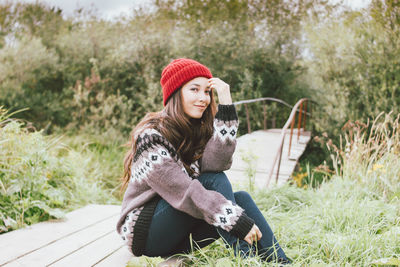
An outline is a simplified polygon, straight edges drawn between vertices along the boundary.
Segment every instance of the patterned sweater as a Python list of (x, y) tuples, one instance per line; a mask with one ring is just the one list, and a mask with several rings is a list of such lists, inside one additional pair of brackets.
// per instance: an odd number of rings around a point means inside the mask
[(137, 148), (131, 168), (131, 178), (123, 199), (120, 219), (117, 224), (117, 230), (124, 240), (129, 240), (127, 245), (134, 255), (139, 256), (143, 254), (149, 226), (157, 202), (161, 197), (176, 209), (203, 220), (210, 224), (223, 229), (242, 239), (246, 236), (254, 224), (253, 220), (247, 216), (242, 208), (228, 200), (221, 194), (215, 191), (205, 189), (196, 178), (203, 172), (220, 172), (230, 168), (232, 161), (232, 156), (235, 149), (238, 120), (234, 105), (219, 105), (214, 122), (214, 132), (207, 144), (201, 159), (191, 164), (194, 174), (189, 176), (175, 149), (162, 134), (154, 129), (147, 129), (139, 133), (137, 140)]

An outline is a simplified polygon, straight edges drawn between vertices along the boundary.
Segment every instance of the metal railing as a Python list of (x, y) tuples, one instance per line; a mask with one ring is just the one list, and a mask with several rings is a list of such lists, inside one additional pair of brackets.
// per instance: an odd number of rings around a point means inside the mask
[[(297, 111), (298, 112), (297, 135), (297, 141), (300, 137), (301, 128), (305, 132), (306, 122), (306, 117), (307, 115), (311, 116), (311, 112), (307, 112), (307, 103), (311, 101), (305, 97), (301, 99), (293, 106), (292, 106), (280, 99), (272, 98), (266, 97), (268, 98), (262, 98), (247, 100), (239, 101), (234, 103), (234, 105), (238, 105), (243, 104), (245, 108), (246, 114), (248, 133), (251, 133), (250, 119), (250, 115), (248, 109), (247, 104), (252, 103), (263, 101), (270, 101), (277, 102), (283, 104), (288, 107), (292, 108), (291, 112), (288, 119), (283, 127), (281, 131), (280, 141), (279, 146), (270, 171), (267, 182), (267, 187), (269, 184), (271, 179), (276, 165), (277, 165), (276, 180), (277, 182), (279, 175), (281, 162), (284, 143), (285, 138), (287, 130), (289, 126), (291, 127), (290, 134), (288, 154), (289, 158), (290, 154), (292, 142), (293, 132), (296, 116)], [(264, 124), (264, 128), (266, 131), (266, 103), (263, 104)], [(309, 104), (309, 110), (311, 111)]]
[(250, 118), (250, 117), (247, 104), (264, 101), (263, 102), (263, 114), (264, 118), (263, 123), (264, 129), (265, 131), (267, 127), (266, 110), (266, 104), (265, 102), (269, 101), (273, 102), (277, 102), (282, 104), (290, 108), (292, 108), (292, 106), (284, 101), (276, 98), (266, 97), (265, 98), (261, 98), (246, 100), (244, 100), (232, 103), (235, 105), (235, 106), (243, 104), (245, 108), (248, 133), (251, 133)]

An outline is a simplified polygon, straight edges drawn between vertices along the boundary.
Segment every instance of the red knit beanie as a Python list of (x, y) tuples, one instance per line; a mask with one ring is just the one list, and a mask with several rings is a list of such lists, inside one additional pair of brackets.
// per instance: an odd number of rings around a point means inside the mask
[(187, 82), (197, 77), (213, 78), (209, 69), (205, 66), (194, 60), (190, 59), (183, 58), (179, 58), (174, 60), (163, 69), (161, 76), (160, 82), (162, 87), (163, 93), (163, 102), (164, 106), (165, 106), (170, 97), (174, 92), (180, 88)]

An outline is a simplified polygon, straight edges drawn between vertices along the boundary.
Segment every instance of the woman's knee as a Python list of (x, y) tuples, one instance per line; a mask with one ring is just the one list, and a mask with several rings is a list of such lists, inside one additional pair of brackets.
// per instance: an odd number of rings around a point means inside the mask
[(223, 189), (224, 191), (227, 189), (232, 191), (232, 187), (230, 182), (228, 178), (224, 172), (216, 172), (214, 173), (206, 173), (202, 174), (199, 178), (199, 180), (203, 185), (206, 189), (212, 190), (219, 191), (219, 189)]
[(251, 196), (248, 192), (244, 191), (238, 191), (233, 193), (235, 194), (234, 195), (235, 199), (238, 203), (241, 202), (247, 202), (251, 200), (252, 202), (253, 200)]
[(224, 172), (218, 172), (220, 173), (216, 173), (216, 175), (215, 182), (220, 186), (227, 187), (231, 188), (232, 187), (230, 181)]

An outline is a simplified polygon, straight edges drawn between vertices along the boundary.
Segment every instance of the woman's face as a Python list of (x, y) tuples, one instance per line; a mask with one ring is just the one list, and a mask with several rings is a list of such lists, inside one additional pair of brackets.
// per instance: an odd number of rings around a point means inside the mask
[(211, 99), (211, 90), (208, 86), (208, 78), (202, 77), (198, 77), (191, 80), (184, 85), (181, 90), (181, 95), (183, 107), (185, 113), (188, 117), (197, 119), (201, 118), (204, 112), (210, 103)]

